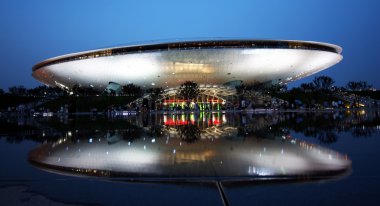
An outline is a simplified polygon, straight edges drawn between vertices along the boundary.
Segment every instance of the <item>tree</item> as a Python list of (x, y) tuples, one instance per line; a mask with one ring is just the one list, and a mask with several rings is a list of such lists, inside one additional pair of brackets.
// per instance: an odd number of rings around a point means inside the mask
[(188, 142), (186, 143), (191, 143), (195, 142), (201, 138), (201, 132), (197, 125), (194, 125), (190, 123), (186, 123), (188, 124), (182, 125), (178, 128), (179, 134), (179, 135), (183, 141)]
[(94, 87), (90, 86), (82, 88), (84, 89), (84, 94), (87, 96), (94, 96), (98, 94), (98, 93)]
[(239, 107), (241, 106), (241, 102), (248, 89), (246, 85), (245, 84), (241, 84), (236, 86), (235, 85), (236, 93), (238, 100)]
[(151, 88), (147, 90), (147, 92), (149, 95), (150, 100), (152, 101), (156, 101), (161, 98), (164, 92), (163, 88)]
[(177, 92), (177, 96), (179, 96), (187, 100), (187, 106), (189, 106), (191, 100), (195, 99), (200, 93), (199, 87), (198, 84), (192, 81), (187, 81), (180, 85), (180, 86)]
[(360, 82), (359, 82), (352, 81), (348, 82), (346, 86), (348, 90), (354, 91), (358, 91), (361, 87)]
[(354, 97), (354, 104), (357, 108), (360, 98), (360, 94), (354, 92), (361, 91), (369, 90), (372, 86), (370, 85), (368, 85), (366, 81), (351, 81), (347, 83), (346, 88), (351, 91), (354, 91), (353, 95)]
[(347, 88), (348, 89), (352, 91), (362, 91), (370, 89), (372, 86), (373, 85), (368, 85), (366, 81), (360, 81), (354, 82), (356, 81), (351, 81), (349, 82), (348, 82), (346, 86)]
[(241, 97), (244, 95), (247, 90), (247, 88), (245, 84), (241, 84), (237, 86), (235, 86), (236, 92), (237, 95)]
[(274, 95), (287, 90), (287, 85), (273, 84), (269, 87), (268, 87), (264, 89), (272, 95)]
[(14, 96), (24, 96), (26, 95), (26, 91), (27, 91), (25, 87), (23, 86), (14, 86), (9, 88), (9, 93)]
[(315, 90), (315, 87), (313, 83), (302, 83), (300, 86), (301, 90), (303, 90), (305, 92), (311, 92)]
[(45, 88), (45, 86), (40, 86), (30, 89), (27, 90), (27, 94), (30, 96), (34, 96), (34, 97), (38, 96), (39, 97), (43, 96), (44, 93), (42, 88)]
[(266, 84), (258, 81), (256, 81), (250, 84), (246, 85), (246, 89), (252, 91), (264, 91), (269, 87)]
[(2, 89), (0, 89), (0, 96), (4, 96), (5, 94), (4, 90)]
[(72, 91), (74, 95), (78, 96), (82, 96), (85, 95), (85, 89), (79, 85), (77, 84), (76, 84), (71, 88), (71, 92)]
[(147, 90), (147, 92), (149, 95), (149, 97), (152, 102), (152, 107), (153, 109), (157, 108), (155, 106), (156, 101), (160, 99), (160, 97), (161, 99), (164, 92), (163, 88), (151, 88)]
[(30, 89), (27, 90), (27, 95), (29, 96), (40, 97), (49, 96), (47, 97), (58, 96), (64, 96), (66, 92), (63, 88), (60, 88), (56, 86), (54, 87), (50, 87), (43, 85), (44, 86), (40, 86)]
[(325, 76), (318, 76), (320, 77), (315, 77), (313, 81), (314, 88), (318, 90), (328, 92), (326, 91), (331, 91), (332, 88), (335, 82), (331, 77)]
[(63, 96), (67, 96), (69, 94), (69, 90), (68, 88), (64, 88), (56, 86), (54, 87), (48, 87), (47, 89), (47, 93), (48, 95)]
[(128, 96), (134, 97), (137, 98), (141, 97), (143, 93), (141, 88), (138, 86), (131, 83), (123, 86), (122, 87), (122, 94)]

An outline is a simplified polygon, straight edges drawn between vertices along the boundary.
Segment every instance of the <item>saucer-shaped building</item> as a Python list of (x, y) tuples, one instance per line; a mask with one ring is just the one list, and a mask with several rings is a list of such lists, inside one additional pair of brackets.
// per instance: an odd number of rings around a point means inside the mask
[(342, 60), (342, 47), (326, 43), (301, 41), (267, 40), (199, 40), (197, 41), (183, 41), (177, 42), (141, 44), (87, 51), (59, 56), (40, 62), (33, 67), (33, 77), (44, 84), (69, 89), (76, 85), (84, 87), (91, 87), (101, 91), (110, 86), (133, 84), (139, 86), (144, 89), (161, 87), (167, 91), (168, 96), (176, 94), (175, 89), (186, 81), (194, 81), (199, 85), (202, 93), (220, 100), (235, 93), (235, 87), (241, 83), (248, 84), (256, 83), (277, 84), (282, 85), (313, 74), (336, 64)]

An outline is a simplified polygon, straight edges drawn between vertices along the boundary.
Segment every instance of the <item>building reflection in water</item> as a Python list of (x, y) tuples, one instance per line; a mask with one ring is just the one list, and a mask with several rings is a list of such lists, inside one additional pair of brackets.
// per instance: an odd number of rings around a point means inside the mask
[(351, 168), (351, 162), (346, 156), (331, 150), (293, 138), (284, 131), (272, 129), (266, 122), (265, 118), (258, 118), (253, 121), (243, 123), (242, 116), (227, 115), (219, 113), (211, 114), (202, 114), (160, 115), (134, 118), (131, 124), (122, 129), (116, 129), (104, 131), (98, 131), (92, 134), (75, 136), (71, 131), (57, 141), (50, 143), (45, 143), (29, 153), (29, 161), (33, 164), (42, 169), (67, 175), (78, 175), (108, 177), (116, 177), (128, 180), (155, 181), (159, 180), (176, 181), (239, 181), (271, 178), (269, 179), (284, 178), (298, 180), (328, 179), (345, 175)]

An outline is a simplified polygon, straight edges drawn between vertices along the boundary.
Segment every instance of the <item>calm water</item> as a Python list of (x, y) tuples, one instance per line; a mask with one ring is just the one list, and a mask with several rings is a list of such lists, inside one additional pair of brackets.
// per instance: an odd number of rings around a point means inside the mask
[(380, 205), (380, 167), (378, 163), (380, 140), (380, 111), (353, 111), (346, 112), (288, 113), (253, 114), (227, 113), (167, 114), (143, 115), (116, 118), (108, 118), (100, 116), (72, 116), (45, 118), (0, 117), (0, 125), (0, 193), (0, 205), (155, 205), (159, 204), (182, 205), (277, 205), (281, 204), (304, 205)]

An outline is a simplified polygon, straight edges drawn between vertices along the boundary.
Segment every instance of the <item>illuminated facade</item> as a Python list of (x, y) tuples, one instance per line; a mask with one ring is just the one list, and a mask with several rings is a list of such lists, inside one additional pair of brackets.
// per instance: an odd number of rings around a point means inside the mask
[(284, 84), (313, 74), (336, 64), (342, 59), (341, 47), (326, 43), (299, 41), (253, 40), (205, 40), (201, 41), (189, 41), (136, 45), (95, 50), (69, 54), (48, 59), (37, 64), (33, 68), (33, 77), (44, 84), (69, 89), (76, 85), (94, 88), (98, 90), (104, 90), (111, 82), (123, 85), (132, 83), (139, 86), (143, 89), (161, 87), (166, 90), (166, 103), (174, 100), (179, 103), (174, 96), (177, 87), (186, 81), (194, 81), (199, 85), (204, 97), (198, 97), (199, 101), (205, 103), (224, 102), (226, 97), (234, 94), (236, 85), (243, 83), (247, 84), (259, 82), (263, 83)]

